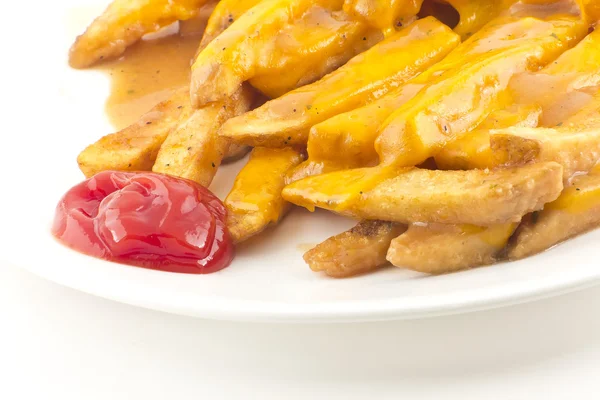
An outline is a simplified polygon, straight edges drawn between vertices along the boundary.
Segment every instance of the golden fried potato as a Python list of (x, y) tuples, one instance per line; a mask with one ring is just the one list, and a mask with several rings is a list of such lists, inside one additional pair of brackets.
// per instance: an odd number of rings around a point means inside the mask
[(195, 58), (199, 55), (199, 52), (203, 49), (215, 38), (228, 28), (235, 20), (263, 0), (220, 0), (215, 7), (206, 25), (198, 51)]
[(346, 63), (349, 59), (374, 45), (382, 39), (382, 34), (372, 30), (368, 30), (366, 25), (354, 21), (341, 11), (334, 11), (321, 7), (312, 7), (300, 18), (287, 25), (268, 41), (263, 44), (263, 49), (269, 49), (269, 56), (261, 57), (250, 83), (270, 98), (275, 98), (283, 95), (293, 89), (312, 83)]
[(217, 135), (218, 129), (227, 119), (240, 114), (248, 110), (254, 99), (254, 92), (244, 85), (229, 101), (212, 103), (202, 108), (195, 110), (188, 110), (178, 123), (169, 133), (161, 147), (151, 171), (167, 174), (192, 180), (208, 188), (231, 143)]
[(406, 25), (413, 21), (416, 15), (420, 10), (423, 0), (345, 0), (343, 9), (346, 13), (356, 19), (360, 19), (370, 25), (383, 31), (388, 35), (392, 34), (396, 25)]
[[(251, 11), (244, 14), (225, 31), (211, 42), (200, 53), (192, 66), (191, 95), (193, 105), (199, 107), (209, 102), (222, 100), (235, 92), (243, 82), (258, 76), (266, 75), (270, 68), (280, 71), (284, 68), (291, 68), (286, 72), (292, 72), (291, 66), (302, 68), (307, 71), (316, 66), (321, 66), (334, 56), (342, 56), (349, 48), (354, 50), (354, 45), (363, 38), (368, 29), (364, 24), (344, 19), (343, 15), (331, 13), (341, 9), (342, 0), (266, 0), (257, 4)], [(302, 35), (294, 34), (297, 39), (286, 44), (294, 49), (290, 53), (278, 43), (286, 40), (285, 34), (295, 24), (306, 24), (307, 29), (302, 31)], [(331, 18), (322, 20), (327, 24), (317, 26), (311, 15), (322, 11), (331, 14)], [(271, 79), (281, 79), (281, 77), (271, 75)], [(302, 20), (306, 16), (308, 21)]]
[(222, 162), (224, 163), (228, 163), (236, 161), (244, 157), (244, 156), (252, 149), (248, 146), (241, 145), (233, 143), (230, 144), (226, 154)]
[(600, 158), (600, 119), (596, 126), (580, 130), (575, 126), (562, 126), (558, 128), (513, 128), (491, 131), (490, 144), (495, 160), (504, 165), (519, 165), (532, 161), (553, 161), (563, 165), (563, 177), (566, 182), (575, 174), (588, 171), (595, 166)]
[(190, 112), (189, 91), (187, 87), (175, 92), (171, 98), (159, 104), (143, 116), (134, 124), (118, 132), (103, 137), (95, 143), (89, 146), (80, 153), (77, 160), (80, 168), (86, 177), (90, 177), (101, 171), (107, 170), (130, 171), (150, 171), (155, 161), (161, 145), (165, 140), (169, 132), (177, 123), (181, 114)]
[(341, 171), (306, 178), (286, 186), (283, 191), (283, 197), (290, 202), (310, 210), (319, 207), (357, 218), (385, 220), (408, 224), (414, 222), (434, 222), (450, 224), (470, 224), (484, 226), (518, 221), (529, 212), (542, 209), (545, 203), (555, 200), (563, 189), (563, 167), (553, 161), (497, 170), (437, 171), (409, 168), (396, 172), (397, 176), (390, 179), (379, 179), (380, 183), (369, 190), (357, 194), (353, 183), (365, 179), (371, 185), (374, 180), (367, 175), (378, 168), (367, 168)]
[(436, 165), (441, 169), (449, 170), (493, 168), (498, 165), (498, 161), (491, 150), (489, 129), (496, 129), (512, 127), (524, 127), (535, 128), (539, 123), (539, 119), (542, 113), (542, 109), (538, 104), (532, 105), (514, 105), (504, 110), (499, 110), (492, 112), (488, 118), (474, 131), (467, 135), (450, 142), (435, 156)]
[(511, 260), (520, 259), (541, 252), (565, 240), (600, 226), (600, 171), (596, 170), (587, 175), (575, 178), (569, 187), (567, 187), (558, 199), (551, 203), (546, 205), (542, 211), (535, 212), (524, 221), (519, 228), (509, 250), (508, 255)]
[(417, 165), (438, 152), (449, 142), (467, 134), (483, 122), (492, 111), (506, 106), (505, 102), (511, 98), (507, 96), (509, 79), (517, 73), (537, 68), (548, 63), (585, 35), (588, 26), (576, 17), (561, 15), (545, 19), (531, 18), (515, 19), (511, 17), (499, 18), (491, 22), (465, 42), (434, 68), (445, 72), (430, 83), (411, 100), (394, 112), (381, 128), (381, 133), (376, 142), (376, 148), (383, 163), (404, 166)]
[(361, 106), (379, 97), (417, 75), (440, 60), (459, 44), (460, 38), (443, 24), (432, 18), (425, 18), (403, 29), (351, 60), (345, 65), (315, 83), (297, 89), (277, 99), (267, 102), (261, 107), (234, 119), (229, 120), (222, 128), (221, 135), (228, 137), (238, 143), (276, 147), (282, 147), (290, 144), (303, 144), (307, 141), (309, 129), (314, 125), (336, 115)]
[[(595, 92), (600, 80), (600, 31), (596, 31), (588, 36), (571, 49), (562, 54), (559, 58), (540, 71), (532, 74), (526, 73), (516, 77), (511, 81), (510, 88), (516, 103), (504, 110), (496, 110), (471, 134), (448, 143), (435, 157), (438, 168), (449, 169), (491, 168), (504, 159), (496, 159), (490, 147), (489, 129), (497, 129), (513, 127), (533, 128), (539, 125), (554, 126), (558, 120), (561, 126), (577, 121), (579, 125), (583, 119), (591, 122), (590, 115), (596, 113), (600, 106), (600, 102), (586, 92), (588, 88)], [(570, 173), (566, 168), (565, 174)]]
[(486, 0), (444, 0), (456, 9), (460, 17), (458, 25), (454, 29), (461, 37), (466, 38), (471, 36), (489, 22), (498, 16), (504, 11), (510, 8), (517, 0), (496, 0), (492, 1)]
[(119, 56), (124, 52), (126, 48), (148, 34), (179, 20), (186, 20), (195, 17), (200, 9), (208, 0), (114, 0), (99, 18), (93, 21), (83, 34), (77, 38), (70, 51), (69, 58), (70, 65), (75, 68), (85, 68), (99, 61)]
[(576, 2), (579, 6), (583, 16), (589, 24), (594, 24), (600, 20), (600, 1), (596, 0), (576, 0)]
[(304, 259), (313, 271), (318, 272), (322, 271), (329, 276), (337, 278), (343, 278), (373, 271), (387, 264), (386, 254), (391, 241), (406, 230), (406, 226), (389, 222), (363, 220), (350, 230), (329, 238), (304, 254)]
[(291, 182), (310, 176), (341, 170), (375, 165), (379, 161), (374, 145), (380, 124), (399, 107), (415, 96), (425, 85), (421, 83), (414, 83), (412, 81), (365, 106), (351, 111), (339, 114), (312, 127), (309, 132), (307, 151), (308, 151), (308, 160), (296, 168), (289, 176)]
[(290, 205), (281, 197), (281, 192), (285, 184), (285, 173), (291, 168), (299, 164), (302, 160), (302, 155), (297, 151), (291, 148), (273, 149), (257, 147), (253, 149), (248, 162), (237, 176), (232, 189), (225, 200), (225, 205), (227, 209), (227, 225), (234, 242), (241, 242), (263, 231), (268, 225), (277, 223), (286, 213)]
[(387, 260), (396, 266), (430, 274), (442, 274), (492, 264), (498, 261), (507, 244), (510, 237), (517, 227), (519, 223), (510, 223), (484, 227), (480, 227), (472, 225), (414, 224), (410, 226), (406, 232), (392, 241), (387, 254)]

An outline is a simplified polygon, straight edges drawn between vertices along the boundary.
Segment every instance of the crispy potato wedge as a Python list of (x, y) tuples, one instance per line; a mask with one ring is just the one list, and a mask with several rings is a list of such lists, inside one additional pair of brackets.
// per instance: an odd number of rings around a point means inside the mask
[(300, 18), (287, 25), (267, 42), (263, 44), (263, 49), (269, 49), (269, 53), (261, 56), (254, 75), (250, 81), (252, 85), (270, 98), (275, 98), (283, 95), (293, 89), (312, 83), (346, 63), (350, 59), (383, 39), (382, 33), (371, 30), (365, 25), (354, 21), (341, 11), (334, 11), (321, 7), (312, 7)]
[[(304, 16), (318, 9), (333, 12), (341, 9), (342, 0), (264, 0), (245, 13), (224, 32), (212, 41), (200, 53), (192, 66), (191, 91), (192, 104), (196, 107), (226, 98), (235, 92), (244, 81), (263, 74), (272, 67), (279, 71), (292, 66), (310, 69), (307, 65), (322, 65), (326, 58), (342, 54), (349, 48), (353, 48), (357, 41), (362, 39), (367, 30), (365, 24), (344, 19), (342, 14), (331, 15), (334, 20), (325, 25), (305, 30), (302, 36), (293, 36), (302, 40), (287, 44), (295, 50), (283, 60), (279, 57), (271, 57), (286, 51), (278, 47), (277, 41), (286, 39), (280, 35), (296, 23), (301, 24)], [(310, 22), (306, 28), (312, 28), (316, 23)], [(290, 59), (292, 54), (296, 56)]]
[(385, 32), (388, 35), (392, 34), (396, 25), (400, 24), (400, 26), (408, 24), (414, 20), (421, 7), (423, 0), (345, 0), (343, 10), (349, 15)]
[(227, 119), (240, 114), (248, 110), (254, 99), (254, 92), (245, 85), (229, 101), (212, 103), (202, 108), (194, 110), (188, 109), (177, 124), (169, 133), (161, 147), (153, 167), (152, 171), (180, 177), (192, 180), (208, 188), (230, 145), (230, 142), (218, 136), (217, 132), (220, 127)]
[(387, 264), (386, 255), (391, 241), (406, 230), (406, 226), (389, 222), (364, 220), (348, 231), (329, 238), (304, 254), (304, 259), (314, 272), (323, 272), (329, 276), (337, 278), (344, 278), (369, 272), (377, 269)]
[(557, 199), (563, 187), (563, 168), (553, 161), (497, 170), (439, 171), (410, 168), (396, 172), (397, 176), (390, 179), (382, 180), (373, 189), (356, 194), (354, 182), (358, 182), (366, 176), (371, 186), (368, 174), (379, 168), (367, 168), (341, 171), (306, 178), (286, 186), (282, 196), (292, 203), (312, 210), (316, 207), (327, 209), (341, 214), (364, 219), (377, 219), (409, 224), (415, 222), (458, 224), (469, 224), (483, 226), (519, 221), (523, 215), (543, 208), (544, 204)]
[[(526, 73), (516, 77), (511, 81), (510, 88), (517, 103), (505, 110), (496, 110), (478, 127), (477, 131), (449, 143), (434, 157), (439, 168), (448, 169), (492, 168), (506, 158), (496, 159), (491, 149), (488, 129), (499, 129), (513, 127), (534, 128), (540, 124), (544, 126), (565, 125), (575, 121), (587, 120), (591, 122), (590, 115), (600, 110), (600, 102), (594, 101), (593, 96), (587, 93), (587, 88), (595, 92), (600, 78), (600, 31), (596, 31), (586, 37), (573, 48), (562, 54), (559, 58), (537, 73)], [(565, 174), (571, 173), (565, 168)]]
[(117, 57), (123, 53), (127, 47), (136, 42), (146, 34), (157, 31), (161, 28), (179, 20), (186, 20), (195, 17), (202, 6), (210, 0), (114, 0), (99, 18), (93, 21), (83, 34), (77, 38), (70, 50), (69, 57), (69, 64), (75, 68), (85, 68), (101, 60)]
[[(284, 196), (288, 201), (313, 211), (316, 206), (338, 212), (345, 211), (347, 215), (363, 219), (359, 216), (348, 212), (358, 201), (364, 193), (368, 192), (380, 183), (406, 172), (408, 168), (399, 170), (388, 166), (376, 166), (378, 167), (343, 170), (308, 177), (288, 184), (284, 190)], [(381, 218), (365, 218), (376, 220)]]
[(310, 176), (345, 169), (358, 168), (377, 164), (378, 158), (374, 145), (377, 135), (379, 125), (400, 106), (415, 96), (424, 85), (410, 82), (367, 105), (335, 116), (312, 127), (309, 132), (307, 150), (309, 159), (297, 167), (289, 176), (289, 181), (292, 182)]
[(600, 119), (596, 126), (580, 130), (572, 126), (562, 126), (558, 128), (513, 128), (491, 131), (490, 140), (493, 158), (504, 165), (519, 165), (532, 161), (553, 161), (563, 165), (563, 178), (565, 182), (577, 173), (585, 173), (594, 167), (600, 158)]
[(468, 38), (489, 22), (500, 15), (504, 11), (510, 8), (518, 0), (498, 0), (494, 1), (482, 0), (446, 0), (446, 2), (453, 6), (457, 11), (460, 17), (458, 25), (453, 29), (464, 39)]
[(290, 92), (279, 98), (266, 103), (261, 107), (234, 119), (229, 120), (222, 128), (221, 135), (228, 137), (238, 143), (276, 147), (282, 147), (290, 144), (303, 144), (307, 141), (309, 129), (314, 125), (336, 115), (364, 105), (409, 80), (437, 62), (457, 46), (460, 40), (449, 28), (433, 18), (425, 18), (414, 23), (391, 36), (365, 52), (355, 57), (342, 67), (318, 81)]
[(520, 226), (511, 244), (508, 255), (511, 260), (520, 259), (538, 253), (572, 237), (600, 226), (600, 171), (596, 170), (587, 175), (578, 177), (573, 180), (570, 186), (566, 188), (558, 199), (551, 203), (546, 205), (543, 210), (528, 216)]
[(156, 106), (146, 114), (136, 123), (118, 132), (105, 136), (82, 151), (77, 158), (79, 167), (86, 177), (90, 177), (101, 171), (107, 170), (130, 171), (149, 171), (154, 163), (160, 148), (172, 128), (177, 124), (181, 114), (190, 112), (189, 92), (188, 88), (182, 88), (174, 93), (172, 97)]
[(600, 1), (596, 0), (578, 0), (576, 1), (579, 6), (583, 16), (590, 24), (597, 23), (600, 19)]
[(405, 233), (392, 240), (387, 255), (387, 260), (396, 266), (430, 274), (442, 274), (492, 264), (498, 261), (510, 238), (519, 223), (509, 223), (485, 227), (481, 227), (470, 225), (445, 225), (441, 224), (411, 225)]
[(539, 123), (539, 119), (542, 113), (542, 109), (538, 104), (532, 105), (514, 105), (504, 110), (499, 110), (492, 112), (488, 118), (474, 131), (468, 135), (450, 142), (435, 156), (436, 165), (441, 169), (448, 170), (454, 170), (481, 169), (492, 168), (498, 165), (498, 160), (495, 158), (490, 146), (490, 137), (489, 130), (512, 127), (524, 127), (535, 128)]
[(363, 107), (337, 115), (312, 127), (309, 132), (308, 139), (308, 160), (298, 166), (289, 176), (291, 182), (310, 176), (346, 169), (365, 167), (376, 165), (379, 159), (375, 147), (375, 142), (380, 124), (398, 108), (416, 95), (425, 85), (424, 83), (415, 83), (411, 81)]
[(285, 184), (285, 173), (291, 168), (299, 164), (302, 160), (302, 154), (292, 148), (274, 149), (257, 147), (253, 149), (248, 162), (237, 176), (232, 189), (225, 200), (225, 205), (228, 211), (227, 220), (227, 225), (234, 242), (241, 242), (259, 233), (271, 224), (276, 224), (286, 213), (290, 205), (281, 197), (281, 192)]
[(241, 145), (233, 143), (229, 145), (229, 146), (226, 154), (222, 162), (225, 163), (233, 162), (238, 160), (245, 156), (245, 155), (252, 149), (248, 146)]
[(203, 49), (214, 39), (229, 27), (235, 20), (263, 0), (220, 0), (215, 7), (207, 23), (198, 51), (195, 58), (198, 56), (199, 52)]
[(535, 69), (546, 64), (573, 45), (587, 33), (587, 25), (576, 17), (562, 15), (545, 19), (533, 18), (515, 19), (511, 17), (499, 18), (488, 24), (444, 59), (436, 68), (445, 72), (432, 81), (411, 100), (394, 112), (383, 125), (375, 146), (383, 163), (405, 166), (417, 165), (437, 153), (449, 142), (469, 133), (485, 120), (491, 111), (506, 107), (509, 79), (517, 73)]

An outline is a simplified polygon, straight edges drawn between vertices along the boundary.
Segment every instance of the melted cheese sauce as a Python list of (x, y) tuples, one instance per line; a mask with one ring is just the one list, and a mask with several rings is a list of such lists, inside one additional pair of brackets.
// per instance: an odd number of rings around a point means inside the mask
[(117, 129), (121, 129), (133, 123), (142, 115), (158, 103), (167, 99), (173, 90), (189, 83), (191, 61), (198, 47), (200, 40), (200, 35), (185, 36), (175, 35), (149, 40), (143, 40), (127, 49), (124, 55), (117, 60), (108, 62), (96, 67), (110, 76), (110, 94), (106, 102), (105, 110), (111, 124)]

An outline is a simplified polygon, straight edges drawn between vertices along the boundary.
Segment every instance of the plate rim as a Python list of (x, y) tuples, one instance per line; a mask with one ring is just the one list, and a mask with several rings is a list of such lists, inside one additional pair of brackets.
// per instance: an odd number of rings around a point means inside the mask
[[(124, 286), (118, 285), (109, 290), (100, 290), (87, 283), (94, 280), (66, 282), (54, 268), (38, 268), (3, 260), (3, 264), (23, 269), (45, 280), (91, 295), (120, 303), (151, 310), (190, 317), (224, 321), (268, 323), (341, 323), (374, 322), (402, 320), (413, 320), (463, 314), (512, 306), (554, 297), (589, 288), (600, 284), (600, 273), (593, 276), (581, 276), (551, 285), (539, 284), (533, 290), (530, 285), (519, 285), (519, 290), (515, 290), (515, 285), (504, 284), (490, 291), (491, 295), (471, 298), (467, 301), (457, 296), (449, 296), (453, 300), (442, 303), (435, 301), (415, 307), (403, 307), (399, 299), (392, 298), (387, 300), (367, 301), (345, 301), (322, 304), (318, 303), (288, 304), (245, 299), (228, 299), (224, 297), (212, 297), (210, 302), (195, 303), (191, 306), (186, 306), (184, 302), (174, 301), (175, 297), (162, 297), (160, 302), (142, 294), (153, 291), (132, 289), (129, 285)], [(448, 295), (428, 296), (434, 300), (438, 297), (448, 299)], [(142, 281), (136, 281), (136, 289), (144, 286)], [(129, 287), (124, 291), (116, 288)], [(160, 271), (152, 271), (158, 273), (165, 273)]]

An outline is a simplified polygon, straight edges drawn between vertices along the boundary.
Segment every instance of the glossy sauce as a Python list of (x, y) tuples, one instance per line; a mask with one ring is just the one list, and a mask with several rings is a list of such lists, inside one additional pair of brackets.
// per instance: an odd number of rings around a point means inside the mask
[(106, 102), (105, 110), (111, 124), (117, 129), (121, 129), (133, 123), (142, 115), (158, 103), (167, 99), (173, 90), (189, 83), (190, 71), (190, 63), (198, 47), (201, 37), (197, 34), (186, 36), (177, 34), (150, 40), (143, 40), (129, 48), (121, 58), (100, 65), (98, 69), (106, 73), (110, 78), (110, 94)]
[(139, 173), (104, 171), (73, 187), (66, 193), (57, 206), (52, 229), (53, 235), (66, 245), (87, 255), (131, 265), (173, 272), (200, 274), (215, 272), (229, 265), (233, 257), (233, 245), (225, 223), (226, 211), (222, 202), (207, 189), (192, 181), (159, 174), (143, 172)]

